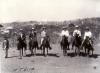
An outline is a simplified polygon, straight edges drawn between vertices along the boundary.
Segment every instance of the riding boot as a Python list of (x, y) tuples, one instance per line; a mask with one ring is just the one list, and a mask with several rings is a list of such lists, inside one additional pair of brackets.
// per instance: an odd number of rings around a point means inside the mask
[(22, 59), (22, 49), (20, 49), (19, 52), (19, 59)]

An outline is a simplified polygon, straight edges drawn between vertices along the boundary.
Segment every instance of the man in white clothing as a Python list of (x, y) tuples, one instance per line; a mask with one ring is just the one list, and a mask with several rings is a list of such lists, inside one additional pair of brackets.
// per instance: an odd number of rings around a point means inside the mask
[(80, 27), (76, 25), (75, 28), (75, 30), (73, 32), (73, 36), (74, 40), (73, 38), (72, 49), (73, 49), (75, 42), (75, 36), (78, 35), (76, 36), (81, 37), (81, 32), (79, 28)]
[(69, 37), (69, 32), (66, 28), (68, 27), (63, 27), (63, 29), (61, 33), (61, 37), (64, 36)]
[[(49, 37), (47, 34), (46, 27), (42, 27), (41, 38), (41, 44), (40, 48), (42, 49), (42, 45), (43, 47), (42, 43), (43, 45), (43, 41), (45, 37)], [(50, 45), (51, 44), (48, 45), (49, 49), (52, 49)]]
[[(87, 42), (88, 44), (91, 43), (90, 44), (92, 48), (92, 50), (94, 50), (93, 45), (93, 39), (92, 32), (88, 29), (90, 28), (86, 27), (86, 31), (85, 31), (83, 40), (82, 45), (82, 46), (86, 46)], [(89, 54), (89, 49), (88, 52)], [(88, 41), (89, 41), (89, 42), (88, 42)]]
[(84, 34), (84, 39), (85, 41), (86, 37), (89, 37), (91, 40), (92, 36), (92, 32), (88, 29), (90, 28), (86, 27), (86, 30)]
[(46, 27), (42, 27), (41, 38), (41, 43), (42, 45), (42, 41), (44, 40), (44, 36), (45, 38), (47, 34), (46, 29)]
[(77, 26), (75, 26), (76, 28), (73, 33), (73, 35), (74, 37), (77, 33), (80, 37), (81, 35), (81, 31), (79, 30), (79, 26), (75, 25)]
[[(67, 28), (68, 27), (63, 27), (63, 31), (62, 29), (60, 36), (61, 36), (61, 44), (60, 42), (61, 46), (61, 50), (62, 48), (63, 43), (62, 45), (63, 42), (63, 39), (66, 39), (66, 42), (70, 43), (69, 42), (69, 32)], [(69, 48), (69, 44), (67, 44), (68, 46), (68, 50)], [(66, 38), (63, 38), (64, 37)]]

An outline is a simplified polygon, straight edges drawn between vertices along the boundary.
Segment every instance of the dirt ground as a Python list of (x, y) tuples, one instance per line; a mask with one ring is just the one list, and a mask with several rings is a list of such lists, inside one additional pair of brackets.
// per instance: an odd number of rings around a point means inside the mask
[(94, 55), (90, 57), (83, 56), (85, 55), (76, 56), (72, 53), (74, 52), (73, 50), (69, 50), (68, 53), (69, 53), (68, 56), (66, 56), (64, 57), (61, 50), (59, 45), (55, 44), (56, 45), (51, 45), (53, 49), (49, 51), (49, 56), (45, 57), (40, 54), (42, 52), (39, 50), (37, 51), (37, 55), (35, 56), (30, 56), (30, 51), (28, 50), (26, 51), (28, 55), (27, 56), (22, 58), (23, 59), (19, 59), (19, 53), (16, 49), (14, 46), (14, 48), (10, 48), (9, 51), (9, 58), (5, 59), (4, 56), (4, 51), (3, 51), (1, 46), (0, 50), (1, 54), (0, 52), (1, 60), (0, 58), (1, 69), (1, 73), (100, 73), (100, 45), (99, 42), (96, 46), (95, 44), (95, 48)]

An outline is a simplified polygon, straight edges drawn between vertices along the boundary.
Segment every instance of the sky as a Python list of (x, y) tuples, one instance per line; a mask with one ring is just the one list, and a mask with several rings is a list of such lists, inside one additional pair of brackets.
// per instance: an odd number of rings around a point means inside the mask
[(95, 17), (100, 17), (100, 0), (0, 0), (0, 23), (12, 22), (19, 21), (28, 21), (32, 20), (43, 21), (58, 21), (71, 20), (80, 18)]

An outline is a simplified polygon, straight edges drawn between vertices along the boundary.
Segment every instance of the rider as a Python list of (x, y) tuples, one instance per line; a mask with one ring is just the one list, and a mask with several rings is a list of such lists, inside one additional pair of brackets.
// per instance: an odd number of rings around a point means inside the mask
[(85, 42), (86, 37), (90, 38), (88, 39), (92, 41), (93, 44), (92, 37), (92, 33), (89, 28), (90, 27), (86, 27), (86, 30), (84, 34), (84, 38), (83, 43)]
[(35, 40), (33, 41), (37, 41), (37, 33), (35, 29), (36, 28), (32, 28), (32, 30), (30, 34), (29, 33), (29, 38), (30, 40), (33, 39)]
[[(40, 48), (42, 49), (42, 44), (45, 37), (47, 37), (47, 34), (46, 27), (42, 27), (41, 38), (41, 44)], [(50, 44), (49, 45), (49, 49), (51, 49)]]
[[(63, 28), (60, 35), (61, 37), (61, 41), (62, 41), (64, 36), (66, 38), (69, 39), (69, 32), (67, 28), (68, 27), (63, 27)], [(60, 43), (62, 44), (62, 42)], [(68, 41), (69, 43), (69, 40)], [(68, 47), (68, 49), (69, 49), (69, 48)]]
[(69, 30), (68, 32), (67, 27), (63, 27), (63, 30), (62, 30), (60, 35), (61, 37), (61, 41), (63, 36), (64, 36), (68, 38), (69, 36)]
[[(73, 37), (75, 38), (76, 35), (78, 35), (78, 37), (81, 37), (81, 32), (78, 25), (77, 26), (76, 24), (75, 29), (73, 32)], [(76, 41), (73, 41), (72, 46), (72, 50), (75, 42)]]
[(17, 39), (19, 43), (18, 48), (18, 49), (20, 53), (20, 59), (22, 59), (23, 53), (23, 47), (25, 47), (24, 50), (26, 56), (26, 48), (27, 50), (26, 43), (26, 36), (24, 32), (23, 34), (23, 29), (20, 29), (19, 35)]
[(86, 27), (86, 30), (84, 34), (84, 39), (85, 41), (86, 37), (89, 37), (91, 40), (92, 36), (92, 33), (88, 27)]

